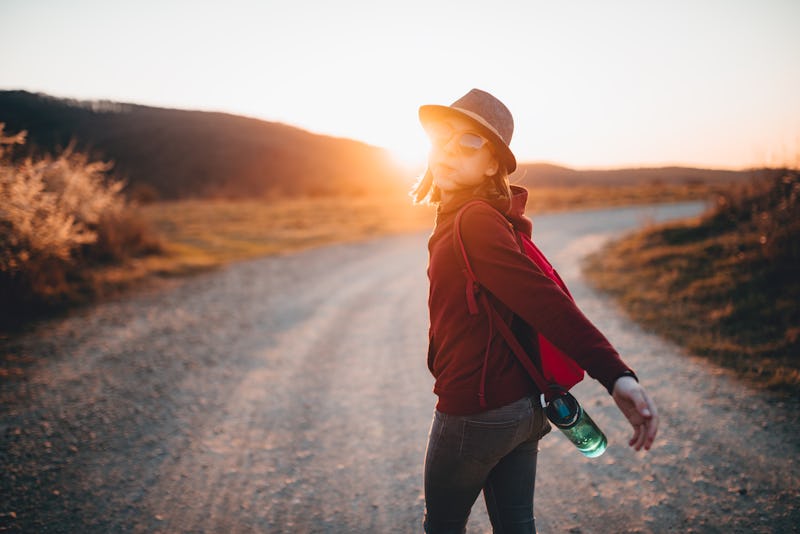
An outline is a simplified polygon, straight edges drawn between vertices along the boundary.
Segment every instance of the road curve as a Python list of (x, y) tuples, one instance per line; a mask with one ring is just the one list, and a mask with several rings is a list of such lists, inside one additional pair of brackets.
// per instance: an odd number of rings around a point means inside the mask
[[(327, 247), (241, 263), (40, 324), (29, 333), (0, 342), (0, 440), (0, 532), (366, 532), (420, 532), (422, 509), (422, 459), (434, 398), (425, 361), (427, 322), (425, 233)], [(560, 270), (582, 308), (608, 336), (639, 374), (660, 407), (663, 423), (657, 446), (647, 456), (624, 447), (630, 432), (601, 385), (588, 380), (576, 387), (577, 396), (609, 437), (611, 448), (599, 459), (585, 459), (554, 431), (542, 443), (536, 497), (537, 523), (541, 532), (792, 532), (800, 522), (798, 404), (753, 391), (728, 374), (637, 328), (605, 297), (588, 288), (580, 276), (579, 260), (611, 237), (650, 220), (697, 213), (697, 204), (559, 214), (535, 218), (536, 239)], [(491, 531), (482, 503), (476, 505), (467, 532)]]

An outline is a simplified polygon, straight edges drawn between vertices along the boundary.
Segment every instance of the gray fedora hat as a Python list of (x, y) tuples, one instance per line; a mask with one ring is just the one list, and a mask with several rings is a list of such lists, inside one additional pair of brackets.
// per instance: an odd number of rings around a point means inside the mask
[(435, 105), (424, 105), (419, 108), (419, 119), (423, 126), (427, 123), (451, 116), (459, 116), (467, 119), (474, 123), (479, 133), (485, 136), (498, 149), (498, 157), (505, 166), (509, 174), (516, 169), (516, 159), (509, 147), (513, 133), (514, 125), (512, 115), (506, 106), (499, 100), (487, 92), (477, 89), (473, 89), (449, 106)]

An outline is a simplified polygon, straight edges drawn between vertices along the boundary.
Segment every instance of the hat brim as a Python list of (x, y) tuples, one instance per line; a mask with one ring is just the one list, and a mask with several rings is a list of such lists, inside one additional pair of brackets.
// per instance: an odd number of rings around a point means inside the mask
[(499, 158), (509, 174), (515, 170), (517, 165), (515, 156), (509, 147), (495, 129), (478, 115), (473, 113), (468, 110), (447, 106), (437, 105), (424, 105), (419, 108), (419, 119), (422, 125), (449, 117), (458, 117), (469, 120), (476, 128), (476, 130), (487, 138), (497, 150)]

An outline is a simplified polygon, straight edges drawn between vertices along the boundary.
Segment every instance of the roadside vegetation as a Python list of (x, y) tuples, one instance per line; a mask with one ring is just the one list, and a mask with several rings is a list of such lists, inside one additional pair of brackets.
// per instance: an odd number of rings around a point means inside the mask
[(121, 194), (122, 183), (108, 177), (109, 164), (89, 161), (86, 155), (67, 148), (58, 155), (12, 161), (11, 152), (25, 143), (25, 132), (9, 135), (0, 123), (0, 292), (3, 296), (0, 311), (0, 324), (19, 323), (32, 316), (91, 299), (103, 288), (94, 268), (122, 263), (130, 258), (160, 252), (160, 242)]
[(795, 393), (800, 391), (800, 218), (800, 175), (797, 170), (787, 170), (768, 179), (759, 179), (719, 195), (713, 206), (699, 219), (651, 227), (613, 243), (587, 260), (586, 275), (598, 286), (616, 296), (632, 317), (649, 328), (685, 347), (694, 354), (706, 356), (760, 386)]

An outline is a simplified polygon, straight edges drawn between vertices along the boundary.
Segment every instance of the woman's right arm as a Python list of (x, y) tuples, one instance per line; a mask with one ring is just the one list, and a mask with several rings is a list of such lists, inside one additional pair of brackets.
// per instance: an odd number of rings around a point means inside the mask
[(489, 205), (477, 205), (464, 212), (461, 221), (461, 232), (474, 274), (482, 286), (552, 343), (572, 358), (594, 378), (600, 381), (611, 394), (615, 381), (630, 369), (621, 359), (611, 344), (580, 310), (571, 299), (522, 252), (504, 217)]

